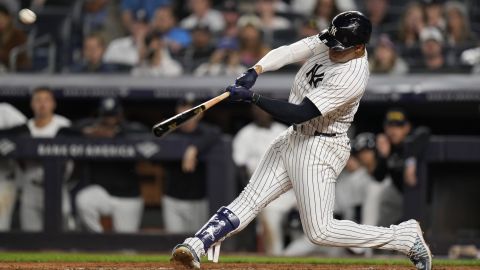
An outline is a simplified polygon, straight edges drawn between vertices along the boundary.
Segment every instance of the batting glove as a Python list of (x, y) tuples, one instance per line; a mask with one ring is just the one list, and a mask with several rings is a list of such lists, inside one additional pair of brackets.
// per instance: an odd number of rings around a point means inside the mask
[(246, 88), (242, 86), (231, 85), (226, 88), (227, 93), (228, 92), (230, 92), (230, 99), (234, 101), (240, 101), (251, 102), (254, 95), (254, 92), (253, 92)]
[(235, 85), (238, 86), (242, 86), (248, 89), (252, 88), (255, 83), (258, 76), (258, 75), (254, 68), (250, 68), (241, 75), (235, 80)]

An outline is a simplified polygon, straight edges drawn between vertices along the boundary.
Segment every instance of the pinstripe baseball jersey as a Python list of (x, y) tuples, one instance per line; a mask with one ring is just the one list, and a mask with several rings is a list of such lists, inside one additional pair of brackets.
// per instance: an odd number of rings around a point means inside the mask
[(309, 98), (317, 107), (322, 115), (301, 124), (301, 132), (308, 134), (312, 134), (316, 131), (323, 133), (346, 133), (351, 123), (358, 108), (361, 97), (363, 96), (369, 75), (367, 53), (362, 57), (351, 60), (345, 63), (334, 63), (329, 58), (328, 48), (320, 40), (317, 35), (302, 40), (310, 49), (313, 53), (313, 56), (309, 58), (296, 74), (289, 98), (289, 102), (296, 104), (300, 104), (304, 97)]
[[(415, 243), (419, 228), (418, 222), (411, 220), (388, 227), (379, 227), (359, 224), (346, 220), (338, 220), (333, 217), (335, 197), (335, 182), (339, 174), (344, 167), (350, 154), (349, 140), (346, 133), (353, 119), (366, 86), (369, 75), (367, 55), (342, 63), (334, 63), (330, 61), (328, 49), (316, 35), (287, 46), (283, 46), (271, 51), (259, 61), (258, 65), (262, 67), (263, 72), (276, 70), (287, 64), (307, 60), (296, 75), (288, 101), (298, 105), (306, 96), (316, 105), (322, 115), (302, 123), (295, 129), (291, 127), (278, 136), (268, 148), (254, 172), (248, 184), (237, 198), (226, 207), (240, 221), (239, 226), (227, 234), (228, 236), (241, 230), (250, 223), (264, 207), (282, 194), (292, 189), (295, 195), (304, 231), (309, 240), (317, 244), (344, 247), (373, 247), (382, 249), (397, 250), (407, 254)], [(200, 237), (192, 237), (184, 240), (198, 255), (203, 255), (211, 246), (205, 246)], [(338, 136), (312, 136), (316, 131), (322, 133), (338, 133)]]

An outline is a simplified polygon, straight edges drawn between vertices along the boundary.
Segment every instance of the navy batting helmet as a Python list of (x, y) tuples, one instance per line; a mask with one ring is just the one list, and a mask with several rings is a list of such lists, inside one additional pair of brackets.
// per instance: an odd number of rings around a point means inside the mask
[(372, 29), (371, 21), (363, 14), (357, 11), (347, 11), (341, 13), (334, 17), (329, 28), (322, 31), (319, 35), (321, 41), (331, 48), (338, 51), (348, 49), (356, 45), (365, 44), (369, 41)]

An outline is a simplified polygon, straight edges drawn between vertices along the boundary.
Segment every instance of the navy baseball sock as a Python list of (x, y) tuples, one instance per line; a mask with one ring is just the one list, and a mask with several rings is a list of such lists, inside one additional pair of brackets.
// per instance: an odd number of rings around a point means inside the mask
[(228, 234), (240, 226), (240, 221), (236, 215), (231, 211), (225, 207), (221, 207), (212, 217), (194, 236), (198, 238), (203, 242), (205, 252), (215, 243), (220, 240)]

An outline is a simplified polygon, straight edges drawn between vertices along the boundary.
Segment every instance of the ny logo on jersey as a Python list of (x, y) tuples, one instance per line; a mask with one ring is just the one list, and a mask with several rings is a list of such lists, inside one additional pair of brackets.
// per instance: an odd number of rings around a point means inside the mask
[(336, 36), (335, 35), (337, 31), (337, 28), (336, 27), (332, 25), (330, 29), (330, 31), (329, 31), (332, 36)]
[(309, 82), (308, 83), (313, 87), (317, 87), (318, 83), (322, 81), (324, 77), (324, 72), (317, 74), (318, 69), (324, 65), (318, 64), (316, 64), (306, 73), (306, 77), (309, 78)]

